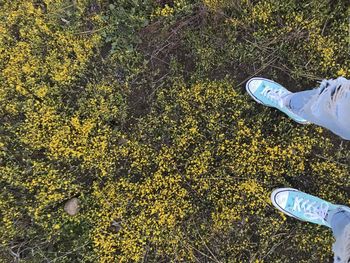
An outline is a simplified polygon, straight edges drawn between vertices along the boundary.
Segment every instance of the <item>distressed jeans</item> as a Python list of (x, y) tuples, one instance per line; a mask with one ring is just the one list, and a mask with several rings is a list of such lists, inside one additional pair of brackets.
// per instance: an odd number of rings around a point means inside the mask
[(335, 79), (323, 80), (318, 88), (314, 89), (290, 94), (283, 98), (285, 105), (291, 109), (294, 113), (310, 122), (330, 130), (344, 139), (350, 140), (350, 81), (342, 77)]

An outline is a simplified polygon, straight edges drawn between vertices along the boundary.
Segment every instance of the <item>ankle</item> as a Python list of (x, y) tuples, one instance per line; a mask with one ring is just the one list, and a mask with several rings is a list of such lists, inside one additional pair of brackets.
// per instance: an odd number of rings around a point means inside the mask
[(283, 106), (289, 108), (287, 109), (291, 109), (291, 98), (293, 94), (294, 93), (289, 93), (291, 94), (286, 94), (285, 96), (281, 97), (281, 99)]
[(335, 215), (343, 213), (343, 214), (347, 214), (350, 218), (350, 211), (344, 207), (338, 207), (338, 208), (331, 210), (329, 210), (325, 219), (328, 223), (332, 223), (331, 222)]

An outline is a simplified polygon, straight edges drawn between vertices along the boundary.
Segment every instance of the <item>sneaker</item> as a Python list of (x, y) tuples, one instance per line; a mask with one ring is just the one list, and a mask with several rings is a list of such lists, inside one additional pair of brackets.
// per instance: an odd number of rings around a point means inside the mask
[(284, 97), (292, 93), (285, 88), (279, 84), (271, 80), (258, 77), (256, 77), (249, 80), (246, 85), (246, 90), (254, 100), (266, 106), (273, 107), (278, 109), (286, 114), (292, 119), (297, 122), (301, 124), (306, 124), (309, 122), (302, 118), (291, 111), (284, 103), (283, 97)]
[(304, 193), (296, 189), (290, 188), (278, 188), (273, 191), (271, 195), (271, 199), (273, 204), (277, 209), (286, 214), (297, 219), (329, 227), (331, 227), (327, 220), (327, 216), (329, 212), (342, 206), (335, 205), (331, 203), (314, 196)]

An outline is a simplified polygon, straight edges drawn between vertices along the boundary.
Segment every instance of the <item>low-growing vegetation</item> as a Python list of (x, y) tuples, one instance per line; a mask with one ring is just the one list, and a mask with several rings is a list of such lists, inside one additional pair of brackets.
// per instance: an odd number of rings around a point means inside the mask
[[(331, 246), (333, 239), (330, 230), (286, 217), (275, 210), (268, 197), (275, 187), (294, 187), (333, 202), (350, 205), (350, 144), (317, 126), (296, 124), (278, 111), (258, 105), (244, 92), (244, 83), (252, 76), (261, 75), (274, 79), (294, 92), (315, 87), (321, 78), (350, 77), (349, 3), (345, 1), (219, 0), (82, 0), (20, 0), (0, 2), (0, 187), (0, 262), (306, 262), (328, 262), (332, 257)], [(75, 208), (66, 208), (70, 200), (74, 200)]]

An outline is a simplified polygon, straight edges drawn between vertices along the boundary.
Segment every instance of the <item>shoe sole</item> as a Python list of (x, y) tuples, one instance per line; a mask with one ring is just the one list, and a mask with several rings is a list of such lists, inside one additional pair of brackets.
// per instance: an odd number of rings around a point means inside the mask
[[(249, 83), (254, 80), (260, 80), (268, 82), (271, 82), (280, 85), (278, 83), (264, 78), (254, 77), (255, 78), (251, 78), (246, 84), (246, 90), (253, 99), (260, 104), (261, 104), (268, 107), (275, 108), (275, 107), (268, 105), (264, 103), (260, 100), (250, 91), (249, 87)], [(291, 119), (296, 122), (303, 125), (308, 124), (310, 123), (308, 121), (304, 122), (301, 122), (294, 119), (289, 116), (284, 112), (278, 109), (280, 111), (287, 115), (289, 119)]]

